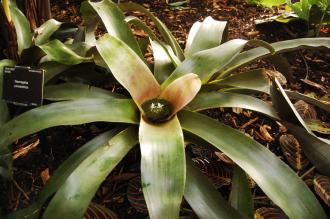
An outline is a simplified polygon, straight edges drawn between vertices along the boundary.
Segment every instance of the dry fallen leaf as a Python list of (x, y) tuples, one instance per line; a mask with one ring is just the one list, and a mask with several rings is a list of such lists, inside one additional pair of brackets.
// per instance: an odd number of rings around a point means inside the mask
[(270, 142), (274, 140), (272, 136), (269, 134), (268, 130), (271, 130), (271, 127), (267, 125), (260, 125), (259, 132), (260, 130), (260, 135), (262, 135), (258, 137), (260, 137), (264, 140)]
[(48, 181), (50, 177), (49, 172), (49, 168), (47, 168), (43, 170), (40, 174), (40, 176), (44, 185), (45, 185), (47, 181)]

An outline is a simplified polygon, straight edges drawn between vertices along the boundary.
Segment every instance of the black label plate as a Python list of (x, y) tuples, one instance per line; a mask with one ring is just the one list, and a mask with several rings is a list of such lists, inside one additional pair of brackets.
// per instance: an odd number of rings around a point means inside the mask
[(42, 105), (43, 95), (44, 70), (40, 69), (35, 69), (30, 67), (20, 66), (13, 67), (4, 67), (3, 82), (3, 98), (6, 102), (11, 103), (15, 105), (26, 106), (38, 106)]

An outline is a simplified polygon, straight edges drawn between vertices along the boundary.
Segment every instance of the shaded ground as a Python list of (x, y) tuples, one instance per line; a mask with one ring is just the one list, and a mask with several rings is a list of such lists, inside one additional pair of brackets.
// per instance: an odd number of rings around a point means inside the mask
[[(215, 19), (229, 21), (229, 39), (261, 39), (272, 42), (305, 36), (305, 26), (301, 24), (278, 26), (266, 26), (258, 30), (253, 22), (257, 19), (261, 19), (281, 13), (284, 9), (278, 8), (273, 10), (261, 8), (248, 4), (243, 0), (213, 1), (209, 0), (199, 1), (193, 0), (181, 10), (173, 10), (163, 1), (135, 0), (139, 3), (148, 8), (168, 26), (183, 48), (189, 29), (195, 21), (202, 21), (206, 16), (211, 16)], [(3, 194), (3, 198), (11, 201), (6, 204), (8, 212), (27, 206), (35, 200), (43, 185), (43, 180), (47, 181), (47, 176), (52, 174), (58, 165), (80, 146), (98, 134), (111, 127), (101, 122), (82, 126), (52, 128), (35, 135), (19, 140), (15, 145), (16, 151), (31, 144), (33, 148), (28, 154), (17, 158), (14, 163), (15, 183), (8, 187), (10, 192)], [(104, 204), (118, 213), (119, 218), (146, 218), (146, 215), (133, 208), (127, 198), (128, 180), (139, 174), (139, 151), (136, 147), (118, 166), (103, 184), (97, 194), (94, 201)], [(207, 114), (235, 128), (240, 129), (257, 140), (285, 160), (279, 146), (278, 138), (287, 130), (275, 122), (259, 114), (244, 110), (221, 109), (204, 112)], [(292, 66), (293, 80), (285, 86), (303, 93), (314, 92), (318, 95), (323, 95), (324, 91), (316, 87), (301, 81), (308, 73), (308, 79), (329, 89), (330, 64), (330, 54), (317, 51), (299, 51), (301, 52), (287, 54), (286, 56)], [(52, 5), (52, 12), (55, 19), (78, 24), (82, 23), (79, 12), (80, 0), (66, 1), (53, 0)], [(273, 205), (256, 186), (253, 190), (257, 195), (256, 206), (269, 206)], [(267, 61), (261, 61), (250, 64), (248, 68), (265, 67), (273, 70), (278, 68)], [(219, 159), (212, 150), (206, 150), (204, 155), (215, 161)], [(318, 109), (320, 119), (329, 122), (329, 116)], [(228, 196), (230, 186), (225, 186), (220, 189), (224, 196)], [(188, 148), (192, 156), (199, 157), (201, 153)], [(271, 138), (267, 138), (260, 127), (266, 127)], [(263, 94), (260, 98), (267, 100), (270, 98)], [(133, 14), (140, 17), (145, 18), (140, 14)], [(135, 34), (140, 35), (138, 29)], [(150, 26), (155, 26), (149, 21)], [(306, 176), (306, 180), (312, 178)], [(188, 209), (186, 214), (190, 213)]]

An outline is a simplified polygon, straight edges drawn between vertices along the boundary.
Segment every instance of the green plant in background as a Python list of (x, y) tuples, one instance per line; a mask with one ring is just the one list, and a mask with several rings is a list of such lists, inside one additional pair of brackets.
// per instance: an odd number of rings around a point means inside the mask
[[(87, 143), (70, 156), (54, 173), (43, 189), (37, 201), (29, 207), (7, 215), (7, 218), (38, 218), (43, 207), (43, 218), (82, 218), (84, 213), (101, 183), (119, 162), (136, 144), (140, 144), (142, 186), (148, 209), (150, 218), (178, 218), (183, 196), (200, 218), (237, 218), (252, 217), (253, 206), (245, 172), (251, 176), (270, 199), (280, 207), (291, 218), (326, 218), (324, 211), (313, 194), (299, 177), (284, 163), (266, 148), (238, 131), (206, 116), (198, 112), (203, 110), (221, 107), (241, 107), (262, 113), (279, 121), (279, 116), (273, 108), (263, 101), (240, 92), (256, 91), (270, 93), (270, 86), (263, 69), (259, 69), (237, 74), (230, 74), (237, 68), (254, 60), (277, 53), (304, 48), (330, 47), (329, 38), (298, 39), (269, 44), (256, 40), (249, 41), (238, 39), (227, 41), (226, 30), (226, 22), (216, 21), (209, 17), (202, 22), (196, 22), (189, 32), (185, 53), (163, 23), (144, 8), (134, 3), (116, 4), (108, 0), (98, 2), (87, 1), (83, 3), (81, 11), (86, 21), (85, 37), (84, 42), (90, 46), (86, 54), (92, 55), (94, 63), (110, 70), (115, 79), (129, 92), (131, 97), (127, 97), (99, 88), (81, 84), (65, 83), (45, 86), (45, 98), (57, 102), (30, 110), (16, 117), (0, 126), (0, 150), (6, 152), (7, 146), (17, 139), (50, 127), (61, 125), (73, 125), (99, 121), (103, 121), (118, 124), (118, 127), (99, 136)], [(226, 202), (212, 185), (199, 171), (184, 152), (185, 142), (207, 142), (227, 155), (241, 168), (235, 168), (230, 203)], [(77, 55), (71, 48), (65, 47), (65, 57), (61, 41), (51, 41), (41, 48), (51, 58), (62, 60), (67, 64), (77, 64)], [(152, 72), (143, 56), (143, 48), (135, 38), (128, 24), (136, 25), (148, 33), (153, 50), (155, 63)], [(329, 156), (322, 156), (330, 152), (327, 143), (318, 142), (322, 149), (310, 154), (310, 159), (319, 171), (329, 176)], [(154, 21), (165, 42), (160, 41), (145, 24), (135, 17), (125, 17), (120, 8), (124, 11), (138, 10), (145, 13)], [(108, 32), (96, 41), (94, 32), (100, 19)], [(276, 99), (286, 98), (285, 94), (272, 89)], [(242, 49), (248, 44), (263, 46), (245, 51)], [(79, 56), (81, 61), (90, 61), (90, 56)], [(310, 133), (302, 139), (317, 138)], [(241, 196), (237, 189), (243, 189), (246, 195)], [(1, 161), (9, 154), (0, 153)], [(312, 150), (316, 147), (312, 143), (307, 150)], [(50, 71), (46, 71), (45, 75), (53, 75)], [(49, 199), (49, 204), (44, 206)]]
[[(311, 29), (307, 34), (309, 36), (318, 36), (322, 25), (326, 25), (330, 24), (330, 0), (301, 0), (294, 3), (290, 0), (253, 0), (249, 3), (260, 5), (264, 7), (268, 7), (270, 8), (274, 6), (278, 6), (282, 5), (287, 4), (292, 12), (301, 19), (305, 20), (308, 24)], [(282, 22), (286, 23), (291, 20), (296, 19), (292, 14), (288, 19), (286, 14), (274, 17), (274, 21)], [(283, 15), (284, 17), (286, 19), (283, 19)]]

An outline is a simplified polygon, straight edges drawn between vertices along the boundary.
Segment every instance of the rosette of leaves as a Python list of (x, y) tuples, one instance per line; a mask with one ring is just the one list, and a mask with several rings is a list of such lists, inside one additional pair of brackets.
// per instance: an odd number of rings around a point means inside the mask
[[(82, 218), (97, 189), (106, 177), (135, 144), (139, 144), (141, 151), (141, 168), (142, 188), (150, 218), (179, 218), (180, 205), (184, 197), (200, 218), (241, 218), (253, 216), (253, 206), (245, 172), (255, 180), (258, 185), (290, 218), (326, 218), (324, 211), (313, 194), (299, 177), (284, 163), (266, 148), (238, 131), (200, 113), (201, 110), (222, 107), (241, 107), (260, 112), (274, 119), (278, 119), (277, 113), (267, 103), (238, 91), (254, 91), (269, 92), (269, 84), (261, 69), (238, 74), (230, 74), (237, 68), (252, 61), (273, 54), (301, 48), (330, 47), (328, 39), (319, 38), (309, 39), (300, 39), (269, 44), (259, 41), (248, 41), (239, 39), (226, 41), (226, 23), (207, 18), (202, 22), (195, 23), (190, 32), (184, 53), (177, 42), (162, 22), (141, 6), (131, 3), (118, 5), (108, 0), (95, 2), (89, 1), (83, 4), (82, 11), (87, 21), (85, 41), (91, 44), (96, 43), (92, 53), (96, 64), (110, 69), (114, 77), (128, 92), (130, 96), (117, 96), (112, 92), (99, 88), (63, 84), (46, 87), (47, 92), (46, 97), (57, 102), (30, 110), (0, 126), (0, 148), (5, 148), (16, 139), (52, 126), (81, 124), (97, 121), (109, 122), (120, 126), (97, 137), (80, 148), (57, 169), (46, 184), (37, 201), (29, 207), (10, 214), (7, 218), (37, 218), (44, 207), (42, 218)], [(238, 165), (234, 174), (230, 204), (220, 195), (211, 182), (206, 179), (185, 153), (184, 141), (197, 142), (201, 141), (222, 151)], [(128, 24), (136, 25), (148, 33), (154, 54), (155, 64), (152, 72), (143, 57), (143, 49), (135, 38)], [(165, 42), (160, 41), (145, 24), (135, 17), (125, 17), (119, 6), (123, 11), (138, 10), (144, 12), (154, 21)], [(95, 40), (94, 31), (98, 21), (102, 21), (108, 33)], [(243, 49), (247, 43), (264, 46), (244, 51)], [(49, 199), (48, 206), (44, 205)]]

